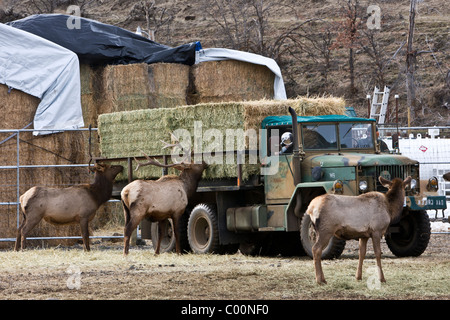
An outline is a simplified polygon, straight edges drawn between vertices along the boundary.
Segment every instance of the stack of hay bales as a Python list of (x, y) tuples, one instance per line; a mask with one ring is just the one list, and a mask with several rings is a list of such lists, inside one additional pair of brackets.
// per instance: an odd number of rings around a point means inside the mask
[(99, 114), (103, 113), (101, 109), (103, 99), (102, 94), (101, 87), (102, 81), (103, 67), (94, 68), (86, 64), (80, 64), (80, 73), (81, 95), (81, 102), (83, 118), (86, 128), (90, 125), (94, 128), (98, 127), (97, 126), (97, 119)]
[[(112, 158), (135, 156), (142, 156), (142, 151), (150, 155), (170, 154), (170, 150), (162, 151), (163, 144), (160, 140), (169, 141), (170, 133), (182, 128), (188, 131), (193, 140), (195, 131), (204, 133), (212, 129), (223, 137), (220, 145), (209, 151), (230, 151), (226, 144), (227, 130), (238, 131), (246, 131), (253, 129), (258, 134), (261, 127), (261, 123), (264, 118), (271, 115), (286, 115), (288, 106), (293, 107), (300, 116), (334, 114), (345, 114), (345, 103), (343, 99), (330, 97), (314, 98), (300, 98), (285, 100), (264, 100), (240, 102), (206, 103), (167, 109), (138, 110), (99, 115), (99, 124), (100, 146), (102, 156)], [(236, 164), (225, 164), (223, 165), (212, 165), (204, 172), (204, 178), (208, 179), (217, 178), (231, 178), (236, 177)], [(136, 178), (156, 178), (161, 176), (161, 169), (150, 166), (136, 172)], [(259, 165), (244, 165), (243, 180), (259, 171)], [(203, 138), (201, 151), (205, 151), (213, 141)], [(187, 145), (195, 146), (196, 142), (192, 140), (187, 142)], [(194, 149), (195, 153), (200, 151)]]
[(103, 87), (103, 93), (102, 113), (115, 112), (125, 110), (135, 110), (157, 108), (163, 107), (168, 108), (186, 104), (186, 91), (188, 87), (189, 79), (189, 66), (180, 64), (158, 63), (149, 65), (144, 63), (139, 64), (123, 65), (112, 65), (105, 67), (102, 77)]
[(191, 67), (189, 88), (187, 98), (188, 105), (191, 105), (208, 102), (241, 101), (249, 101), (265, 99), (272, 99), (274, 94), (274, 82), (275, 76), (273, 72), (265, 66), (261, 65), (257, 65), (245, 62), (232, 60), (226, 60), (222, 61), (210, 61), (197, 64)]

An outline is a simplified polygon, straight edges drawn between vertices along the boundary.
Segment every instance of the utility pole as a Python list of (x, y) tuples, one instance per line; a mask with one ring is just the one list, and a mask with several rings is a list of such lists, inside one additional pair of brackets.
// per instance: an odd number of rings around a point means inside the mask
[(416, 53), (413, 49), (413, 35), (414, 31), (415, 21), (416, 6), (417, 0), (410, 0), (409, 30), (408, 35), (407, 42), (406, 65), (406, 81), (407, 99), (407, 103), (408, 127), (410, 126), (411, 118), (411, 111), (415, 111), (416, 95), (415, 91), (414, 74)]

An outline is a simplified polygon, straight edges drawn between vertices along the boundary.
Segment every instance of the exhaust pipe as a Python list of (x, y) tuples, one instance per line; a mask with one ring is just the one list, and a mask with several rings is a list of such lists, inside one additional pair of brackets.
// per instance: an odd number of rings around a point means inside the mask
[[(297, 114), (293, 108), (289, 107), (289, 112), (292, 118), (292, 128), (294, 137), (293, 142), (294, 146), (293, 147), (293, 158), (292, 162), (293, 170), (293, 175), (294, 185), (297, 186), (301, 181), (301, 157), (299, 148), (298, 133), (298, 125)], [(295, 204), (293, 208), (291, 206), (288, 210), (290, 211), (293, 210), (294, 215), (299, 218), (301, 217), (302, 201), (302, 194), (300, 190), (296, 190), (295, 200)]]
[(293, 166), (294, 184), (296, 185), (300, 183), (301, 183), (301, 169), (300, 165), (301, 159), (299, 148), (298, 134), (298, 130), (297, 115), (295, 111), (292, 107), (289, 107), (289, 113), (291, 114), (292, 120), (292, 129), (294, 138), (293, 141), (293, 162), (292, 160)]

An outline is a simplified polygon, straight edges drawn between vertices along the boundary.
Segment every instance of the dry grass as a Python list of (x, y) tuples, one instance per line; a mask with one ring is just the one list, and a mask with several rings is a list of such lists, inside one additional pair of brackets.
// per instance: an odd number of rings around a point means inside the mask
[[(135, 247), (131, 249), (128, 257), (123, 257), (121, 244), (114, 244), (97, 241), (90, 253), (83, 252), (80, 248), (68, 248), (36, 249), (19, 252), (6, 251), (0, 252), (0, 294), (5, 299), (169, 299), (173, 300), (184, 299), (188, 300), (195, 299), (262, 299), (285, 300), (310, 299), (450, 299), (448, 272), (450, 263), (448, 251), (440, 249), (431, 250), (418, 258), (395, 258), (390, 252), (383, 255), (384, 270), (387, 282), (379, 288), (370, 289), (367, 281), (374, 273), (375, 260), (372, 252), (368, 250), (368, 258), (365, 262), (363, 273), (363, 280), (358, 282), (354, 279), (357, 263), (357, 256), (354, 242), (344, 253), (341, 259), (323, 262), (323, 267), (328, 284), (321, 286), (315, 284), (313, 263), (308, 257), (250, 257), (239, 254), (227, 255), (163, 254), (155, 257), (151, 246)], [(69, 289), (67, 280), (74, 276), (74, 270), (79, 270), (79, 288)], [(440, 236), (434, 235), (436, 242), (448, 244), (447, 235)]]

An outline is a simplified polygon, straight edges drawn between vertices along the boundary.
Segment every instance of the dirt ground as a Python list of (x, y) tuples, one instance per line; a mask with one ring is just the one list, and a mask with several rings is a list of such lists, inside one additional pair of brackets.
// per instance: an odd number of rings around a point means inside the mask
[(424, 300), (450, 299), (450, 281), (448, 275), (450, 268), (450, 236), (446, 234), (433, 234), (427, 250), (418, 258), (396, 258), (383, 242), (383, 268), (387, 282), (381, 285), (377, 280), (374, 257), (370, 241), (363, 271), (363, 281), (356, 281), (354, 277), (356, 270), (358, 254), (356, 241), (348, 241), (343, 255), (339, 259), (322, 262), (328, 285), (317, 286), (314, 280), (314, 267), (309, 257), (249, 257), (239, 253), (231, 255), (205, 255), (187, 254), (179, 255), (168, 253), (155, 256), (151, 244), (132, 247), (128, 258), (122, 256), (122, 244), (93, 239), (91, 252), (85, 253), (80, 245), (42, 249), (28, 249), (22, 252), (7, 250), (0, 251), (0, 299), (77, 300), (116, 300), (120, 299), (133, 300), (145, 299), (158, 300), (258, 300), (262, 299), (281, 300), (316, 299), (416, 299)]

